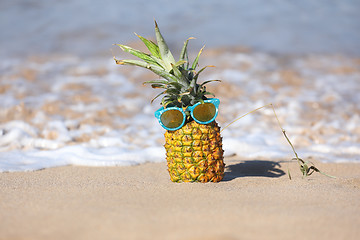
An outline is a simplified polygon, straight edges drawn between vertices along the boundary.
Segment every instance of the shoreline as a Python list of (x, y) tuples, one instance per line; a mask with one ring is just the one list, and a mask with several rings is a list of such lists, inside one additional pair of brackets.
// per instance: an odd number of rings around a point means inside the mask
[[(358, 217), (360, 213), (360, 163), (324, 163), (315, 161), (315, 166), (327, 174), (335, 175), (337, 179), (329, 178), (317, 173), (303, 179), (296, 163), (289, 164), (279, 161), (253, 160), (239, 160), (235, 157), (226, 159), (225, 179), (219, 183), (172, 183), (169, 179), (165, 162), (123, 167), (89, 167), (69, 166), (52, 168), (31, 172), (22, 172), (0, 173), (0, 217), (2, 221), (0, 228), (0, 239), (148, 239), (150, 235), (152, 239), (298, 239), (303, 239), (305, 233), (307, 239), (355, 239), (360, 234)], [(293, 179), (288, 179), (287, 173), (288, 165)]]

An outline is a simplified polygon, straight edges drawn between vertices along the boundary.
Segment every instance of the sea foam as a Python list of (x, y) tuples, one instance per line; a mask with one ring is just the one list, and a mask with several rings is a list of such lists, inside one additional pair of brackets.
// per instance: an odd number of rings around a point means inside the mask
[[(117, 66), (112, 60), (99, 57), (86, 62), (76, 57), (50, 57), (46, 59), (11, 59), (0, 63), (1, 74), (0, 89), (0, 171), (29, 171), (52, 167), (70, 165), (93, 166), (128, 166), (150, 162), (158, 162), (165, 161), (164, 132), (153, 115), (154, 111), (159, 107), (160, 99), (150, 105), (150, 100), (158, 93), (148, 86), (142, 86), (143, 81), (152, 80), (155, 76), (148, 76), (145, 70)], [(222, 83), (214, 83), (208, 87), (221, 100), (218, 121), (223, 128), (231, 121), (252, 110), (270, 103), (274, 104), (278, 118), (301, 158), (332, 162), (352, 161), (360, 163), (360, 110), (358, 104), (360, 100), (360, 76), (359, 63), (354, 59), (337, 56), (315, 56), (287, 58), (285, 63), (283, 58), (259, 53), (241, 53), (223, 51), (214, 56), (204, 56), (202, 65), (220, 63), (219, 68), (208, 70), (199, 82), (209, 79), (222, 79)], [(279, 127), (272, 109), (268, 107), (260, 110), (239, 120), (222, 132), (225, 156), (235, 156), (240, 159), (251, 160), (259, 159), (279, 161), (292, 159), (294, 155)]]

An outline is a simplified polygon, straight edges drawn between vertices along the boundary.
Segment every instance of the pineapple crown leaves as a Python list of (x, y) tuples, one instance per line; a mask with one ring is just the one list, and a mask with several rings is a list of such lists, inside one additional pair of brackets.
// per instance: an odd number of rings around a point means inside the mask
[(152, 102), (161, 95), (164, 95), (162, 99), (161, 104), (165, 107), (169, 105), (181, 107), (187, 107), (205, 99), (207, 95), (214, 95), (206, 90), (205, 84), (215, 81), (221, 81), (219, 80), (208, 80), (199, 85), (197, 81), (200, 73), (204, 71), (208, 67), (214, 67), (212, 66), (205, 66), (197, 72), (195, 70), (198, 65), (199, 58), (205, 46), (201, 48), (193, 63), (190, 65), (188, 53), (187, 49), (189, 40), (190, 40), (195, 38), (189, 38), (185, 41), (180, 54), (179, 61), (176, 62), (161, 32), (155, 20), (155, 29), (156, 43), (139, 35), (135, 34), (146, 46), (150, 53), (145, 53), (122, 44), (113, 44), (120, 47), (124, 52), (128, 52), (141, 60), (134, 60), (130, 59), (124, 60), (119, 60), (114, 57), (116, 64), (123, 65), (133, 65), (148, 69), (163, 78), (162, 79), (144, 82), (144, 84), (150, 84), (154, 88), (160, 88), (165, 89), (153, 99)]

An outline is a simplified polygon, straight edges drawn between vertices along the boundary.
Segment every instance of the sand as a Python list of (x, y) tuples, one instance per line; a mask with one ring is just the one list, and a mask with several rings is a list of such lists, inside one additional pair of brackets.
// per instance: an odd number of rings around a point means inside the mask
[[(219, 183), (174, 183), (170, 182), (165, 163), (151, 163), (128, 167), (88, 167), (70, 166), (47, 169), (31, 172), (0, 173), (0, 239), (182, 239), (342, 239), (358, 239), (360, 232), (360, 164), (344, 163), (315, 163), (321, 170), (338, 177), (334, 179), (318, 174), (303, 179), (296, 163), (274, 162), (263, 160), (239, 160), (235, 157), (225, 160), (227, 164), (225, 179)], [(293, 178), (289, 180), (286, 172), (289, 167)]]

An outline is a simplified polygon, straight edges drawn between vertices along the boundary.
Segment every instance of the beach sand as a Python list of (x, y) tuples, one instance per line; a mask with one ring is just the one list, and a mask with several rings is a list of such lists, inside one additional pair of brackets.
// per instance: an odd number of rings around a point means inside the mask
[[(234, 157), (225, 159), (227, 165), (225, 179), (219, 183), (172, 183), (169, 179), (165, 162), (125, 167), (88, 167), (70, 166), (54, 168), (31, 172), (0, 173), (0, 239), (186, 239), (346, 239), (357, 239), (360, 234), (360, 164), (344, 163), (327, 163), (315, 162), (316, 166), (328, 174), (335, 175), (337, 179), (329, 178), (317, 173), (305, 179), (301, 175), (296, 162), (290, 164), (282, 161), (275, 162), (263, 160), (241, 160)], [(289, 180), (287, 173), (289, 167), (293, 178)]]

